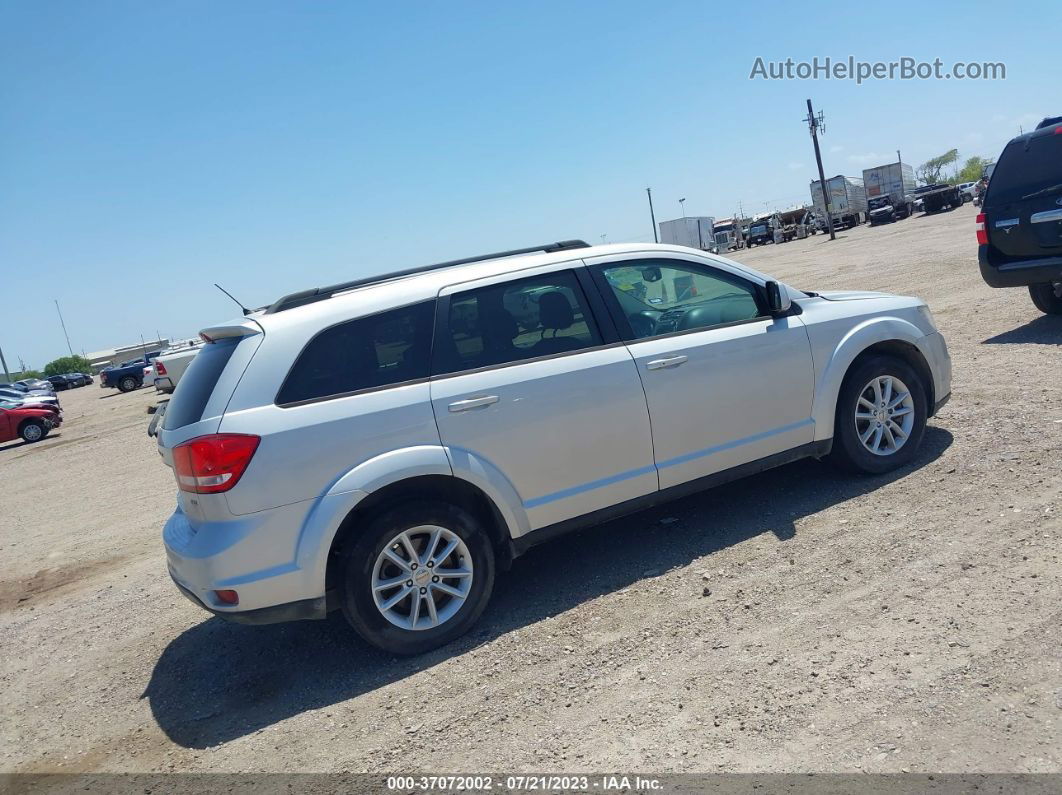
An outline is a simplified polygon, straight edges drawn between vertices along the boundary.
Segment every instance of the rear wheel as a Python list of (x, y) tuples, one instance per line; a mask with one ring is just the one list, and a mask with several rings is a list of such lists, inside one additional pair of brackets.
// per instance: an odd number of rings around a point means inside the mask
[(40, 441), (46, 437), (49, 429), (43, 422), (36, 420), (27, 420), (21, 426), (19, 430), (20, 436), (25, 442), (30, 443)]
[(1062, 315), (1062, 282), (1036, 285), (1030, 285), (1028, 289), (1033, 302), (1038, 309), (1046, 314)]
[(135, 390), (138, 385), (136, 379), (131, 376), (126, 376), (120, 380), (118, 387), (121, 392), (129, 392)]
[(917, 373), (902, 359), (877, 354), (861, 362), (847, 375), (841, 389), (836, 410), (833, 449), (830, 459), (842, 468), (868, 474), (880, 474), (903, 466), (915, 456), (923, 436), (928, 412), (926, 389)]
[(445, 502), (425, 501), (411, 503), (387, 512), (372, 521), (346, 554), (342, 587), (342, 609), (349, 623), (371, 644), (394, 654), (419, 654), (448, 643), (468, 631), (485, 609), (493, 588), (495, 565), (493, 548), (485, 528), (469, 513)]

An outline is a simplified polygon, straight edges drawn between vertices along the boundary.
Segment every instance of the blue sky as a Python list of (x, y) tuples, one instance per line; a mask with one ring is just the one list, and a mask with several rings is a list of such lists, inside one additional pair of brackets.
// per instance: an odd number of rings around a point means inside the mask
[[(892, 159), (897, 147), (913, 165), (955, 146), (965, 155), (995, 156), (1009, 137), (1046, 115), (1061, 113), (1057, 57), (1062, 3), (943, 3), (837, 4), (836, 11), (793, 11), (801, 4), (759, 4), (755, 13), (725, 3), (199, 2), (0, 2), (0, 267), (5, 301), (0, 343), (10, 365), (40, 366), (67, 351), (52, 299), (60, 300), (74, 349), (91, 351), (155, 335), (187, 336), (234, 313), (234, 306), (211, 286), (215, 280), (255, 307), (295, 289), (467, 254), (575, 237), (593, 242), (652, 239), (644, 187), (652, 186), (659, 220), (679, 216), (681, 196), (688, 214), (730, 215), (741, 202), (747, 211), (805, 201), (815, 165), (803, 118), (807, 96), (828, 116), (823, 148), (827, 173), (851, 173)], [(749, 81), (753, 60), (809, 59), (815, 55), (868, 60), (1004, 61), (1006, 81)]]

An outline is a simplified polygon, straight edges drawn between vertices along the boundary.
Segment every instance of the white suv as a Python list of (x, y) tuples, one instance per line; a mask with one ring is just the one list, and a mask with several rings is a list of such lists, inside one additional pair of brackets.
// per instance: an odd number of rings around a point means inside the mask
[(337, 607), (369, 642), (395, 653), (418, 653), (466, 632), (486, 607), (497, 571), (531, 546), (569, 530), (806, 456), (826, 456), (852, 470), (876, 474), (904, 465), (916, 455), (926, 421), (950, 396), (951, 365), (946, 346), (922, 300), (875, 293), (805, 293), (730, 260), (683, 247), (639, 244), (595, 246), (571, 241), (453, 262), (293, 294), (228, 324), (203, 330), (206, 343), (176, 388), (158, 435), (159, 450), (178, 480), (179, 505), (163, 530), (170, 572), (178, 587), (197, 604), (224, 618), (251, 624), (320, 617)]

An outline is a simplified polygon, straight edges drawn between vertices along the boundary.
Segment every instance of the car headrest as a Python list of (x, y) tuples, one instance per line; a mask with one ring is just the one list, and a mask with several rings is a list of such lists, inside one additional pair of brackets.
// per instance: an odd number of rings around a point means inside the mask
[(539, 319), (543, 329), (559, 330), (568, 328), (574, 321), (574, 313), (568, 299), (558, 289), (541, 295), (539, 301)]

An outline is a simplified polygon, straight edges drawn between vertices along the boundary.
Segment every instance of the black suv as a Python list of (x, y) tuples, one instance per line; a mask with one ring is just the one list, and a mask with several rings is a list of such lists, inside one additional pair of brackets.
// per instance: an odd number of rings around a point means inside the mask
[(1062, 116), (1043, 120), (1035, 130), (1012, 139), (1004, 149), (992, 174), (977, 223), (980, 271), (987, 284), (993, 287), (1028, 286), (1034, 305), (1047, 314), (1062, 314)]

